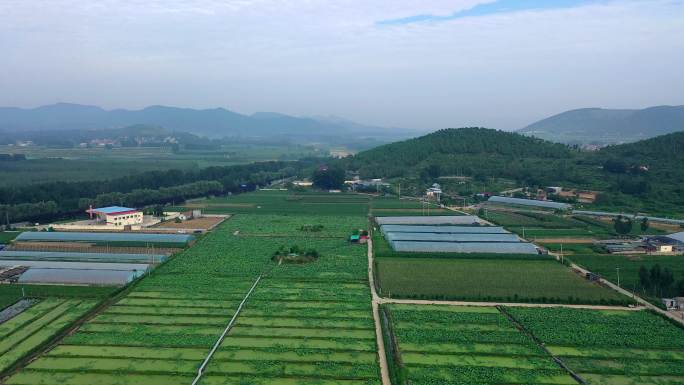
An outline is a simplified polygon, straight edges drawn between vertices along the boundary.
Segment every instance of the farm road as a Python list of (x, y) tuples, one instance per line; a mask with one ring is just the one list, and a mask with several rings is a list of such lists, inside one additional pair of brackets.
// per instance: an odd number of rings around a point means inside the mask
[(368, 264), (369, 282), (372, 295), (372, 307), (376, 336), (376, 340), (378, 348), (378, 355), (380, 366), (382, 385), (391, 385), (387, 360), (379, 311), (380, 298), (375, 289), (373, 266), (373, 258), (372, 237), (369, 237), (367, 244), (368, 246)]
[(521, 303), (499, 302), (480, 302), (458, 301), (426, 300), (400, 299), (384, 298), (378, 298), (378, 302), (381, 304), (404, 304), (427, 305), (471, 306), (482, 307), (512, 306), (513, 307), (548, 308), (570, 308), (581, 309), (604, 310), (618, 310), (629, 311), (642, 310), (638, 307), (606, 306), (598, 305), (555, 304), (541, 303)]
[[(684, 325), (684, 318), (680, 318), (677, 313), (663, 310), (631, 292), (630, 292), (603, 278), (599, 279), (601, 283), (622, 294), (633, 298), (637, 303), (666, 317), (680, 324)], [(584, 275), (590, 272), (590, 271), (572, 263), (570, 268), (575, 269)], [(560, 260), (561, 256), (555, 253), (548, 253)]]

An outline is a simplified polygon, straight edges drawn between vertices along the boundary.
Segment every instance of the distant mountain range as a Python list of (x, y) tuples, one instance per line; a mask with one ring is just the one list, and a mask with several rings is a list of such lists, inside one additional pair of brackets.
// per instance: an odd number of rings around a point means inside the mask
[(670, 133), (684, 130), (684, 106), (658, 106), (640, 110), (587, 108), (568, 111), (539, 121), (519, 130), (520, 133), (558, 142), (574, 144), (615, 144), (632, 142)]
[(60, 103), (29, 109), (6, 107), (0, 107), (0, 131), (10, 132), (33, 131), (112, 129), (141, 124), (163, 127), (170, 130), (188, 132), (214, 138), (230, 137), (263, 138), (285, 137), (307, 142), (328, 141), (332, 138), (374, 138), (384, 142), (414, 136), (419, 133), (411, 130), (362, 125), (339, 118), (323, 117), (295, 117), (273, 112), (259, 112), (252, 115), (244, 115), (223, 108), (207, 109), (202, 110), (161, 106), (152, 106), (139, 110), (127, 110), (123, 109), (107, 110), (94, 106), (64, 103)]

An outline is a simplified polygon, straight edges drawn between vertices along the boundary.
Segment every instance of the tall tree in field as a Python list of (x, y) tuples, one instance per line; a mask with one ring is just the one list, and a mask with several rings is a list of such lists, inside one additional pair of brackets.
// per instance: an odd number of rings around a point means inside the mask
[(344, 185), (344, 180), (345, 174), (344, 170), (340, 168), (335, 168), (321, 167), (313, 172), (312, 181), (314, 186), (323, 189), (341, 189)]
[(632, 230), (633, 224), (630, 218), (625, 217), (621, 216), (618, 216), (614, 221), (614, 228), (616, 232), (617, 233), (621, 235), (625, 235), (630, 233)]
[(650, 226), (650, 224), (647, 217), (644, 217), (641, 222), (640, 225), (641, 231), (643, 232), (647, 230)]

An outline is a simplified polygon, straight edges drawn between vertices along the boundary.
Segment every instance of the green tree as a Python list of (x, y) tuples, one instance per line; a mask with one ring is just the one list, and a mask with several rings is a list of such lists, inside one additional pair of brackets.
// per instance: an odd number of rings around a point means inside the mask
[(344, 185), (345, 173), (343, 169), (335, 167), (330, 168), (326, 167), (321, 167), (314, 171), (312, 178), (313, 184), (316, 187), (327, 190), (332, 189), (341, 189)]
[(632, 230), (633, 224), (631, 219), (626, 217), (620, 216), (618, 216), (618, 217), (614, 219), (614, 228), (617, 234), (624, 235), (629, 234)]
[(640, 228), (642, 232), (643, 232), (647, 231), (650, 226), (650, 224), (647, 217), (644, 217), (641, 222), (640, 224)]

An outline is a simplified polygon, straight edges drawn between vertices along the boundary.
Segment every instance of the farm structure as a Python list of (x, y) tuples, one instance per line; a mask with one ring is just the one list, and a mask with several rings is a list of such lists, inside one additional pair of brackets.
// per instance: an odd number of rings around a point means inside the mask
[(546, 209), (563, 210), (568, 210), (572, 209), (572, 205), (564, 203), (556, 202), (545, 200), (540, 200), (517, 198), (506, 197), (498, 196), (491, 196), (487, 201), (487, 203), (492, 204), (511, 205), (524, 206), (528, 206), (542, 208)]
[[(540, 252), (535, 245), (525, 242), (516, 235), (511, 233), (500, 227), (489, 226), (443, 225), (445, 226), (426, 225), (424, 230), (421, 225), (407, 225), (384, 224), (380, 226), (381, 233), (394, 251), (401, 252), (468, 253), (540, 254)], [(422, 222), (435, 217), (413, 217), (415, 222)], [(472, 217), (468, 221), (478, 223), (479, 218)], [(384, 218), (377, 218), (378, 222), (383, 222)], [(461, 216), (456, 216), (452, 218), (464, 218)]]
[[(116, 302), (7, 380), (6, 384), (102, 384), (151, 385), (226, 384), (262, 384), (379, 385), (377, 344), (370, 303), (366, 249), (348, 242), (349, 230), (367, 227), (367, 218), (347, 216), (337, 222), (324, 220), (318, 215), (259, 215), (239, 214), (233, 216), (139, 282)], [(270, 258), (279, 247), (293, 245), (318, 251), (321, 257), (308, 263), (279, 265)], [(202, 375), (198, 376), (199, 366), (203, 367)]]
[(446, 215), (442, 216), (402, 216), (380, 217), (376, 217), (375, 220), (378, 225), (385, 225), (389, 224), (396, 225), (471, 225), (480, 223), (480, 219), (476, 216), (462, 215), (451, 215), (449, 216)]
[(98, 221), (113, 226), (125, 226), (138, 225), (143, 223), (143, 213), (137, 209), (117, 206), (108, 206), (110, 207), (96, 208), (91, 208), (86, 211), (88, 213), (92, 216), (96, 214)]
[[(0, 251), (0, 266), (13, 269), (14, 275), (5, 274), (2, 280), (6, 282), (54, 284), (109, 285), (120, 286), (128, 284), (168, 258), (168, 253), (161, 253), (158, 248), (155, 253), (154, 245), (170, 245), (179, 247), (192, 240), (191, 236), (175, 234), (103, 233), (70, 232), (24, 232), (18, 236), (8, 248)], [(91, 247), (97, 251), (107, 250), (109, 244), (114, 244), (117, 252), (88, 252)], [(66, 243), (67, 247), (62, 249), (61, 245)], [(144, 243), (147, 247), (141, 248)], [(80, 245), (85, 247), (74, 247)]]

